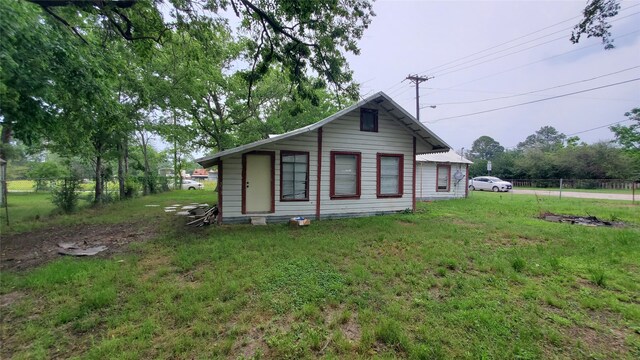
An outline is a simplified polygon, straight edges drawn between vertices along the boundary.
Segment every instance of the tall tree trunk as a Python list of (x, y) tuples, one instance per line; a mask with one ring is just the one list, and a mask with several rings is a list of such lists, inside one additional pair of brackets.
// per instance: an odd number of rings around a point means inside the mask
[(102, 202), (102, 194), (103, 190), (102, 185), (103, 185), (102, 178), (102, 157), (100, 154), (96, 156), (95, 180), (95, 195), (94, 200), (95, 204), (101, 204)]
[(126, 137), (124, 140), (124, 164), (124, 172), (125, 176), (128, 175), (129, 165), (129, 159), (128, 144), (128, 140)]
[(142, 150), (144, 162), (144, 176), (145, 178), (143, 191), (145, 196), (151, 193), (150, 183), (151, 181), (151, 176), (149, 163), (148, 158), (147, 140), (145, 137), (144, 131), (140, 131)]
[(119, 191), (119, 195), (120, 201), (126, 197), (125, 188), (125, 182), (124, 159), (124, 147), (122, 143), (118, 143), (118, 175)]
[(7, 207), (7, 193), (8, 195), (7, 186), (6, 170), (8, 159), (7, 152), (6, 150), (9, 145), (11, 138), (11, 127), (10, 123), (4, 123), (2, 127), (2, 131), (0, 135), (0, 159), (5, 161), (4, 162), (0, 161), (0, 207)]
[[(174, 189), (178, 189), (178, 172), (177, 151), (177, 128), (176, 126), (177, 124), (175, 112), (173, 113), (174, 137), (174, 142), (173, 155), (174, 159), (173, 164), (174, 162), (173, 177), (173, 183)], [(180, 180), (179, 188), (181, 189), (182, 185), (182, 181)]]

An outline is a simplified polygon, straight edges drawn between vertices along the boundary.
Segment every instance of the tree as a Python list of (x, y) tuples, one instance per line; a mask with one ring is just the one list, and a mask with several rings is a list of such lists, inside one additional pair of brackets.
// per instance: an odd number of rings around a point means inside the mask
[(615, 125), (609, 128), (615, 134), (617, 143), (621, 145), (628, 156), (630, 156), (634, 164), (632, 169), (635, 179), (640, 178), (640, 108), (635, 108), (624, 114), (633, 122), (630, 126), (619, 125)]
[(605, 49), (610, 49), (614, 48), (613, 41), (611, 38), (609, 19), (617, 15), (620, 8), (620, 0), (589, 0), (585, 8), (582, 13), (583, 17), (581, 21), (575, 26), (570, 40), (573, 44), (578, 43), (583, 34), (589, 37), (597, 37), (602, 39), (602, 43), (605, 45)]
[[(316, 73), (338, 92), (346, 92), (353, 98), (357, 97), (357, 86), (353, 81), (345, 56), (347, 52), (359, 54), (357, 43), (374, 15), (371, 3), (366, 0), (318, 0), (310, 1), (288, 0), (273, 1), (267, 0), (173, 0), (168, 2), (96, 0), (75, 1), (30, 0), (82, 38), (83, 34), (69, 19), (69, 12), (63, 12), (70, 7), (76, 12), (96, 16), (112, 31), (128, 41), (154, 41), (162, 44), (170, 29), (203, 29), (215, 23), (219, 24), (227, 21), (227, 14), (234, 14), (240, 21), (238, 33), (249, 33), (248, 46), (250, 53), (246, 60), (250, 68), (242, 73), (248, 85), (247, 102), (251, 99), (253, 86), (263, 77), (274, 64), (279, 64), (294, 84), (297, 92), (304, 97), (314, 96), (307, 86), (309, 73)], [(162, 17), (162, 13), (171, 15)]]
[(551, 151), (562, 147), (566, 138), (566, 135), (557, 131), (553, 126), (543, 126), (533, 134), (528, 136), (524, 141), (519, 143), (516, 147), (520, 150), (531, 149), (538, 149), (544, 151)]
[(625, 114), (630, 120), (636, 122), (628, 126), (620, 125), (611, 126), (610, 129), (616, 136), (616, 141), (625, 149), (631, 151), (640, 152), (640, 108), (635, 108)]
[(492, 160), (498, 155), (504, 152), (504, 147), (500, 145), (497, 141), (490, 137), (485, 135), (480, 137), (473, 142), (471, 149), (469, 152), (469, 156), (473, 159)]

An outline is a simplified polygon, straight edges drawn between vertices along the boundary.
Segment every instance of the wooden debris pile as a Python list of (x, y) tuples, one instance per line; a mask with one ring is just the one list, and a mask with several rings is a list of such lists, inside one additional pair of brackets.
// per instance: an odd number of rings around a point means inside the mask
[(192, 220), (187, 223), (188, 226), (201, 227), (205, 225), (215, 224), (219, 213), (217, 205), (211, 207), (207, 204), (192, 203), (188, 205), (183, 206), (179, 204), (175, 204), (165, 208), (164, 211), (168, 213), (173, 212), (177, 216), (184, 216)]

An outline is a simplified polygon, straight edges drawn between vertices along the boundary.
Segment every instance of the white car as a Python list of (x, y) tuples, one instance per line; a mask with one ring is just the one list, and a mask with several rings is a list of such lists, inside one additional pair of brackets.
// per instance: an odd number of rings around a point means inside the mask
[(193, 180), (183, 179), (182, 182), (182, 187), (180, 187), (184, 190), (191, 190), (202, 189), (204, 188), (203, 184)]
[(484, 190), (496, 192), (507, 192), (512, 189), (512, 185), (510, 182), (504, 181), (496, 177), (486, 176), (476, 177), (470, 180), (469, 187), (470, 190)]

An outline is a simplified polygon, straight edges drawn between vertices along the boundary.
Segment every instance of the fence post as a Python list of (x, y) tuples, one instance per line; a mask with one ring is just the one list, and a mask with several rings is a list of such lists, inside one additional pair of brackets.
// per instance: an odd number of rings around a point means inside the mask
[(561, 200), (562, 196), (563, 180), (561, 177), (560, 182), (560, 186), (559, 197)]

